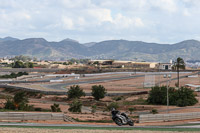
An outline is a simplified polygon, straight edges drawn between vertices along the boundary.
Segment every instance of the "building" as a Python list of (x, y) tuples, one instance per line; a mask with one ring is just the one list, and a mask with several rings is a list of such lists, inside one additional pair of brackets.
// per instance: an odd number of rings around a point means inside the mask
[(172, 70), (172, 68), (173, 64), (171, 63), (158, 63), (158, 68), (161, 70)]
[(126, 61), (110, 60), (92, 60), (88, 63), (91, 64), (95, 64), (97, 67), (97, 65), (110, 67), (115, 68), (132, 68), (143, 69), (156, 68), (156, 67), (158, 63), (152, 62), (140, 62), (130, 61)]

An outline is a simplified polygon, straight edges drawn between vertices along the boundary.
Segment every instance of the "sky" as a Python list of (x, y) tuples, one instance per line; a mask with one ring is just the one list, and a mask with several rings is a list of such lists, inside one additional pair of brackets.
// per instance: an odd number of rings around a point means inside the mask
[(44, 38), (49, 41), (58, 41), (69, 38), (79, 41), (80, 43), (97, 42), (107, 40), (117, 40), (121, 39), (135, 41), (139, 41), (163, 43), (174, 43), (189, 39), (193, 39), (200, 40), (200, 0), (0, 0), (0, 38), (11, 36), (21, 39), (30, 38)]

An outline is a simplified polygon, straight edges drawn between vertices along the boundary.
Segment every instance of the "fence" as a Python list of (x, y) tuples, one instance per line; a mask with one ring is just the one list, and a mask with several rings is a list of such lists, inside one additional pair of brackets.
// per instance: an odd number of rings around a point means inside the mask
[(74, 121), (71, 117), (67, 116), (62, 113), (29, 113), (25, 112), (27, 113), (21, 112), (0, 112), (0, 120), (8, 120), (8, 121), (12, 120), (10, 121), (15, 120), (25, 121), (28, 120), (33, 120), (37, 121), (41, 120), (45, 121), (46, 120), (54, 120), (69, 121)]
[(192, 119), (196, 119), (200, 118), (200, 112), (192, 112), (190, 113), (179, 113), (163, 114), (156, 114), (140, 115), (139, 118), (139, 123), (150, 122), (160, 122), (169, 121), (184, 120)]

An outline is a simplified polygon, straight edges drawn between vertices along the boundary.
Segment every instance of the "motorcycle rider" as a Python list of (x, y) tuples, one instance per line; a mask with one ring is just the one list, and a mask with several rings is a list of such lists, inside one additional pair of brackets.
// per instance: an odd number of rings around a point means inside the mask
[(127, 125), (133, 126), (134, 124), (133, 120), (132, 120), (124, 113), (122, 113), (114, 108), (112, 108), (111, 111), (113, 121), (118, 125), (120, 125), (118, 126), (129, 124)]
[(113, 107), (111, 111), (112, 115), (113, 116), (114, 116), (118, 114), (121, 115), (125, 116), (127, 118), (129, 117), (124, 113), (122, 113), (114, 108)]

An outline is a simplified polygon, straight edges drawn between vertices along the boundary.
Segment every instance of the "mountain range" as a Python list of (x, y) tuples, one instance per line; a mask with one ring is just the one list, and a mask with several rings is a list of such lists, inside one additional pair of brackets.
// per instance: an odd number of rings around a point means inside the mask
[(69, 39), (65, 39), (61, 41), (57, 42), (50, 42), (42, 38), (30, 38), (21, 40), (16, 38), (7, 37), (5, 38), (0, 38), (0, 57), (12, 56), (21, 55), (25, 55), (33, 57), (37, 57), (38, 59), (55, 60), (64, 60), (73, 58), (82, 59), (86, 58), (89, 59), (104, 59), (127, 60), (140, 61), (163, 62), (169, 62), (170, 59), (174, 60), (178, 57), (182, 57), (185, 60), (200, 60), (200, 42), (196, 40), (186, 40), (178, 43), (172, 44), (166, 44), (150, 43), (139, 41), (117, 40), (108, 40), (100, 42), (94, 42), (82, 44), (75, 40)]

